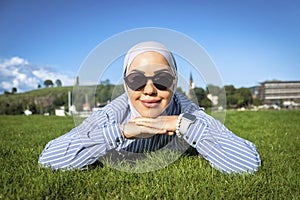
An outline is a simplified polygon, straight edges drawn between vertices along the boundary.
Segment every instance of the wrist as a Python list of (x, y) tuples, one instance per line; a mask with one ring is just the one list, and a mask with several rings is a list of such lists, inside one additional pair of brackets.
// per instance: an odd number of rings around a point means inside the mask
[(176, 135), (178, 135), (178, 137), (182, 137), (188, 130), (191, 124), (193, 124), (196, 119), (196, 116), (188, 113), (183, 113), (179, 115), (177, 122), (176, 131)]
[(125, 134), (125, 124), (120, 124), (119, 126), (121, 134), (121, 135), (124, 139), (128, 139), (127, 138)]
[(180, 126), (183, 114), (180, 114), (177, 119), (176, 126), (176, 131), (175, 132), (178, 137), (181, 137), (180, 128)]

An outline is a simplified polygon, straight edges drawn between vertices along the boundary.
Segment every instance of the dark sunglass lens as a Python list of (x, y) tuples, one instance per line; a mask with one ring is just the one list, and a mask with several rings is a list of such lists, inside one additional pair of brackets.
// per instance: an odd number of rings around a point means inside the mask
[(129, 74), (126, 78), (125, 76), (125, 81), (129, 88), (136, 91), (139, 90), (141, 90), (145, 85), (147, 81), (146, 77), (142, 74), (136, 73), (131, 73), (133, 74)]
[(162, 90), (168, 90), (168, 87), (163, 86), (165, 85), (156, 84), (158, 83), (154, 84), (157, 89)]
[(174, 77), (168, 73), (160, 73), (156, 75), (155, 74), (153, 81), (154, 84), (157, 89), (162, 90), (166, 90), (170, 88), (173, 83), (174, 79)]

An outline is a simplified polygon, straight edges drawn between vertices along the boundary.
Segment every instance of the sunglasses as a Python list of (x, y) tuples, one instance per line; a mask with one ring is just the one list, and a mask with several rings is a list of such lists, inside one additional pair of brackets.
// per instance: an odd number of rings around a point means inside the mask
[(143, 74), (138, 72), (134, 72), (124, 77), (124, 79), (129, 88), (135, 91), (138, 91), (144, 89), (149, 79), (152, 80), (153, 83), (155, 87), (159, 90), (168, 90), (172, 85), (174, 81), (175, 77), (170, 74), (166, 72), (160, 72), (158, 73), (153, 76), (147, 76), (147, 77)]

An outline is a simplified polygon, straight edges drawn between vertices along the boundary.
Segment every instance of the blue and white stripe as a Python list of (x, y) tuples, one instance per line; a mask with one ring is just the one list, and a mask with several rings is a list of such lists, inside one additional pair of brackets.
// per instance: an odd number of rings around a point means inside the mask
[[(120, 150), (136, 153), (141, 153), (149, 151), (154, 151), (162, 148), (168, 144), (176, 144), (176, 136), (156, 135), (150, 138), (146, 139), (131, 140), (123, 138), (118, 124), (126, 123), (130, 118), (131, 114), (128, 104), (128, 99), (127, 94), (124, 94), (114, 100), (108, 105), (99, 111), (95, 112), (80, 125), (64, 135), (57, 138), (49, 142), (41, 154), (39, 159), (39, 163), (44, 166), (54, 169), (64, 169), (83, 168), (95, 162), (105, 155), (107, 151), (114, 149), (119, 151)], [(252, 172), (256, 171), (260, 165), (261, 161), (254, 144), (235, 135), (230, 131), (221, 123), (205, 113), (202, 109), (181, 94), (177, 93), (174, 96), (173, 101), (167, 109), (168, 115), (178, 115), (181, 113), (191, 113), (197, 116), (195, 123), (191, 125), (189, 129), (183, 138), (188, 144), (196, 149), (202, 157), (209, 161), (212, 166), (223, 172), (231, 173), (234, 172)]]

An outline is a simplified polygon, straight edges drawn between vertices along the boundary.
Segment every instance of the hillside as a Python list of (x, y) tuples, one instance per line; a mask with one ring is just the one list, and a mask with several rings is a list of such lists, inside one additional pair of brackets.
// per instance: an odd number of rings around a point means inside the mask
[(61, 106), (67, 104), (68, 98), (68, 92), (73, 90), (72, 85), (67, 87), (43, 88), (22, 93), (10, 94), (4, 94), (0, 95), (0, 114), (22, 114), (24, 110), (28, 109), (37, 114), (41, 114), (47, 112), (53, 112), (56, 107)]
[[(43, 88), (22, 93), (10, 94), (4, 94), (0, 95), (0, 115), (10, 115), (23, 114), (24, 110), (28, 109), (35, 114), (40, 114), (47, 113), (54, 114), (55, 109), (64, 106), (68, 109), (68, 94), (69, 90), (74, 95), (73, 86), (68, 86), (66, 87), (59, 87)], [(96, 86), (80, 86), (76, 88), (76, 97), (77, 102), (75, 102), (78, 111), (82, 110), (82, 106), (86, 101), (88, 99), (91, 106), (94, 106), (95, 102), (100, 102), (105, 103), (120, 94), (124, 91), (122, 85), (100, 84)]]

